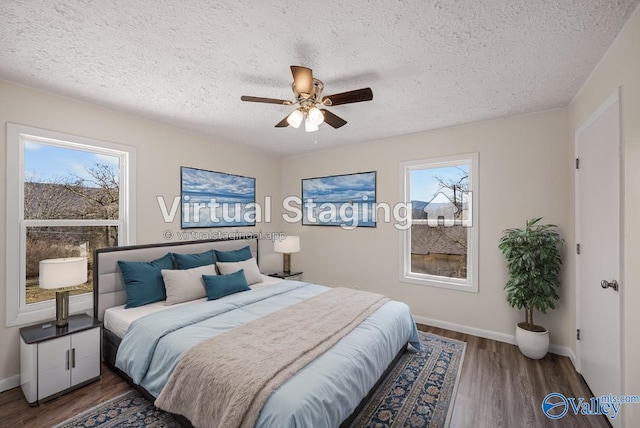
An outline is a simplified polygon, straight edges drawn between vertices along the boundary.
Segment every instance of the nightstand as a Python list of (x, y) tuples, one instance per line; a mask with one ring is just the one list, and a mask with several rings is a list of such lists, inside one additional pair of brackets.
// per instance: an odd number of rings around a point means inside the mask
[(48, 322), (20, 329), (21, 388), (29, 404), (36, 405), (47, 399), (55, 397), (99, 379), (101, 375), (101, 329), (102, 323), (85, 314), (81, 314), (68, 317), (68, 325), (62, 328), (56, 328), (55, 320)]
[(303, 272), (292, 272), (288, 273), (282, 272), (278, 272), (270, 274), (268, 276), (282, 279), (291, 280), (301, 280)]

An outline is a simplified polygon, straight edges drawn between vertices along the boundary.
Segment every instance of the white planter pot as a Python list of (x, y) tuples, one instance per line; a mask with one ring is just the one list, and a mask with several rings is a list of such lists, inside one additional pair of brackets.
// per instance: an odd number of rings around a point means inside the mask
[(547, 330), (540, 332), (529, 331), (520, 327), (520, 325), (525, 323), (519, 323), (516, 328), (516, 342), (522, 354), (531, 359), (540, 359), (544, 358), (548, 351), (549, 347), (549, 335)]

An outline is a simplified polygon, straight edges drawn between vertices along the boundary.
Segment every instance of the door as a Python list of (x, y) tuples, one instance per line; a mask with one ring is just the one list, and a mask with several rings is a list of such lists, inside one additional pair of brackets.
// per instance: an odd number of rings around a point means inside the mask
[[(580, 245), (576, 265), (577, 323), (580, 333), (580, 338), (577, 344), (579, 370), (596, 398), (608, 394), (620, 395), (621, 384), (620, 288), (612, 287), (617, 283), (619, 287), (625, 287), (620, 282), (621, 241), (620, 202), (620, 118), (619, 95), (618, 90), (575, 134), (576, 157), (580, 160), (576, 170), (576, 242)], [(612, 422), (614, 427), (621, 427), (621, 418), (619, 414)]]
[(70, 370), (69, 359), (70, 339), (68, 335), (58, 338), (39, 343), (38, 348), (38, 399), (43, 399), (70, 387)]
[(95, 328), (71, 335), (71, 387), (95, 377), (100, 376), (100, 328)]

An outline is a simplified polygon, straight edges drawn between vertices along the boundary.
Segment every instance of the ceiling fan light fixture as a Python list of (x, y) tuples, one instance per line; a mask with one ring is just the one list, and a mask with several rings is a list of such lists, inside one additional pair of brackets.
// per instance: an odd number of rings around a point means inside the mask
[(317, 132), (319, 124), (326, 123), (336, 130), (347, 124), (345, 120), (325, 108), (325, 107), (364, 102), (373, 100), (373, 93), (370, 87), (323, 96), (324, 84), (321, 80), (314, 78), (312, 70), (308, 67), (292, 65), (290, 67), (293, 78), (291, 86), (294, 96), (294, 100), (290, 100), (242, 95), (240, 100), (249, 102), (276, 104), (288, 106), (297, 106), (295, 110), (278, 122), (274, 127), (279, 128), (285, 128), (289, 126), (299, 128), (304, 119), (306, 132)]
[(298, 128), (301, 124), (304, 117), (304, 116), (303, 112), (298, 109), (292, 112), (287, 118), (287, 123), (291, 126), (295, 128)]
[(305, 131), (308, 132), (314, 132), (318, 130), (318, 124), (314, 123), (307, 115), (307, 119), (305, 121)]
[(317, 126), (324, 122), (324, 116), (322, 112), (316, 107), (313, 107), (309, 109), (308, 114), (308, 118), (311, 122)]

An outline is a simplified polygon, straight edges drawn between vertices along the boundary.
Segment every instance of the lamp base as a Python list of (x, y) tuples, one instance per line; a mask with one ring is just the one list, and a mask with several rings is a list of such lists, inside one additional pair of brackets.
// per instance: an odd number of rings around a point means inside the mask
[(286, 275), (290, 274), (291, 271), (290, 266), (290, 258), (291, 254), (289, 253), (283, 253), (283, 273)]
[(69, 290), (65, 291), (56, 291), (56, 327), (60, 328), (68, 326), (69, 304)]

